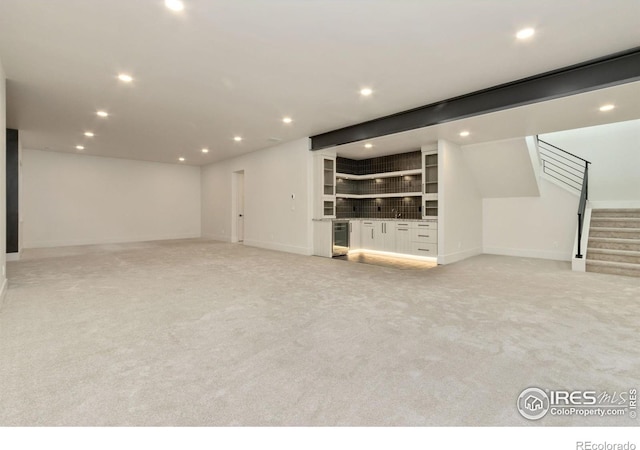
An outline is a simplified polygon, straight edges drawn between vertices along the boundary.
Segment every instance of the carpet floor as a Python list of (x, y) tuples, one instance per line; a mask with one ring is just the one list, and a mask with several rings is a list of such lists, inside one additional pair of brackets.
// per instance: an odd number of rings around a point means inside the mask
[(640, 279), (610, 275), (572, 272), (567, 262), (483, 255), (450, 265), (424, 270), (410, 270), (295, 255), (202, 239), (25, 251), (22, 261), (8, 263), (9, 288), (0, 312), (0, 426), (213, 426), (242, 425), (315, 426), (638, 425), (639, 421), (624, 417), (547, 416), (536, 422), (521, 418), (516, 408), (517, 396), (527, 387), (618, 392), (640, 386)]

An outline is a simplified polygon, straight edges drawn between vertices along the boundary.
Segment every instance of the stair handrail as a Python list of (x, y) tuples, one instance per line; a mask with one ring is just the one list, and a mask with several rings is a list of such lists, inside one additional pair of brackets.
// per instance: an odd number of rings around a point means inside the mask
[[(540, 149), (560, 157), (566, 159), (577, 166), (582, 165), (576, 161), (572, 161), (562, 154), (569, 155), (577, 160), (581, 161), (584, 166), (582, 178), (582, 185), (580, 191), (580, 198), (578, 212), (578, 232), (577, 251), (576, 258), (583, 258), (581, 247), (582, 235), (584, 224), (584, 219), (588, 197), (588, 168), (591, 162), (552, 144), (543, 140), (536, 136), (537, 143), (541, 143), (562, 153), (558, 154), (542, 147)], [(567, 168), (576, 169), (566, 163), (561, 162), (567, 166), (562, 170), (578, 178), (578, 176), (572, 174)], [(564, 180), (557, 177), (553, 177), (577, 190), (577, 186), (572, 186)], [(544, 171), (545, 164), (541, 153), (541, 160)], [(545, 158), (553, 159), (559, 163), (560, 161), (545, 155)], [(566, 179), (571, 179), (566, 175), (562, 176)], [(580, 181), (571, 180), (578, 184)], [(555, 165), (553, 163), (548, 164)]]
[(540, 142), (544, 144), (554, 148), (558, 150), (582, 161), (588, 164), (592, 164), (591, 163), (585, 159), (571, 153), (565, 150), (547, 142), (537, 137), (538, 142)]

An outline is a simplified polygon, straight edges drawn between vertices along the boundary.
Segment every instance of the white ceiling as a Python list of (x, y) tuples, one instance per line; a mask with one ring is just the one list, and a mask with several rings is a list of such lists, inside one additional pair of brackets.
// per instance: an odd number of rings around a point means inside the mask
[[(186, 10), (176, 15), (165, 8), (162, 0), (1, 0), (0, 5), (0, 57), (8, 79), (8, 127), (23, 129), (23, 147), (74, 152), (78, 143), (87, 146), (83, 153), (173, 163), (182, 155), (188, 164), (205, 164), (274, 145), (274, 138), (286, 141), (331, 130), (634, 47), (640, 44), (640, 2), (635, 0), (538, 0), (532, 1), (464, 0), (185, 0)], [(560, 101), (561, 109), (552, 109), (554, 130), (584, 126), (578, 106)], [(476, 118), (478, 128), (471, 138), (491, 140), (490, 129), (504, 129), (504, 112)], [(546, 132), (530, 122), (551, 119), (523, 114), (512, 127)], [(538, 32), (530, 42), (516, 41), (513, 33), (525, 26), (534, 26)], [(622, 102), (640, 104), (636, 83), (620, 97)], [(621, 104), (605, 121), (622, 120), (616, 114), (640, 115)], [(425, 131), (427, 140), (458, 131), (454, 122), (444, 131)], [(131, 73), (136, 81), (125, 86), (115, 78), (120, 71)], [(371, 98), (360, 98), (358, 91), (365, 85), (375, 89)], [(107, 120), (94, 116), (100, 107), (112, 114)], [(288, 126), (280, 121), (287, 114), (295, 120)], [(83, 137), (85, 129), (97, 133), (93, 139)], [(241, 144), (233, 141), (234, 135), (244, 136)], [(202, 146), (211, 149), (206, 156), (200, 152)]]

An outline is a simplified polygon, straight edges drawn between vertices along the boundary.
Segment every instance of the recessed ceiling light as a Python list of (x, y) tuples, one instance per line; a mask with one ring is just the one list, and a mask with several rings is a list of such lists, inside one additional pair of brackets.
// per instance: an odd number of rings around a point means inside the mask
[(373, 92), (371, 88), (364, 88), (360, 90), (360, 94), (363, 96), (370, 96)]
[(242, 141), (243, 138), (240, 136), (235, 136), (234, 139), (234, 141), (238, 142)]
[(77, 145), (75, 148), (78, 150), (84, 150), (85, 148), (85, 147), (81, 145)]
[(126, 83), (129, 83), (133, 81), (133, 77), (132, 76), (127, 74), (122, 73), (118, 75), (118, 79)]
[(205, 154), (209, 152), (210, 151), (206, 148), (204, 148), (201, 150), (203, 154), (204, 152)]
[(607, 104), (602, 106), (599, 108), (600, 111), (605, 112), (613, 110), (615, 107), (615, 105), (611, 104)]
[(521, 40), (530, 38), (531, 37), (535, 34), (535, 30), (532, 28), (525, 28), (517, 32), (516, 37)]
[(466, 137), (470, 135), (470, 132), (468, 131), (463, 131), (459, 133), (459, 136), (464, 137)]
[(90, 132), (88, 131), (84, 133), (84, 136), (89, 137), (93, 137), (95, 136), (93, 132)]
[(97, 111), (97, 113), (96, 113), (99, 117), (103, 117), (104, 118), (108, 117), (109, 114), (105, 111), (100, 110), (102, 111)]
[(185, 160), (185, 158), (184, 157), (180, 157), (178, 158), (180, 162), (184, 162)]
[(184, 8), (184, 3), (180, 0), (165, 0), (165, 6), (170, 10), (178, 12), (183, 10)]
[(292, 118), (290, 117), (285, 117), (282, 119), (283, 123), (288, 124), (292, 123)]
[(363, 146), (368, 149), (369, 149), (373, 147), (373, 144), (369, 143), (367, 143)]

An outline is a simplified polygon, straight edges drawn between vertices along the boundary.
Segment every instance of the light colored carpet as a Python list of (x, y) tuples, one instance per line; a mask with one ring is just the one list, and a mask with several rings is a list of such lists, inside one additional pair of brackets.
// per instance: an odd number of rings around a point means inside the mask
[(9, 290), (0, 314), (0, 425), (567, 425), (638, 425), (629, 418), (546, 417), (537, 423), (525, 421), (516, 410), (516, 398), (525, 387), (621, 390), (640, 385), (640, 279), (600, 274), (571, 272), (568, 263), (487, 255), (427, 270), (403, 270), (277, 252), (212, 241), (190, 240), (30, 251), (21, 262), (8, 262)]

